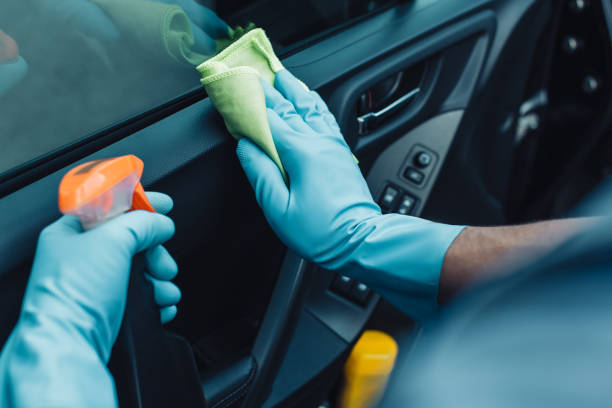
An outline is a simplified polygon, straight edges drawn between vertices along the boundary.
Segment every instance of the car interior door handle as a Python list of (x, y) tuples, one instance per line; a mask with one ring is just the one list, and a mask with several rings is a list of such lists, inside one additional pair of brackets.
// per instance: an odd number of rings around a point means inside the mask
[(309, 263), (292, 251), (287, 251), (265, 314), (256, 339), (249, 354), (236, 361), (231, 365), (219, 371), (213, 370), (203, 373), (202, 386), (208, 406), (212, 408), (219, 408), (231, 406), (238, 404), (243, 407), (261, 407), (271, 391), (273, 382), (283, 360), (297, 322), (297, 318), (301, 312), (309, 282), (308, 273)]
[(417, 87), (411, 90), (386, 106), (376, 111), (367, 113), (357, 117), (357, 120), (360, 134), (365, 134), (371, 129), (373, 124), (385, 118), (392, 113), (410, 103), (414, 98), (414, 97), (420, 93), (421, 89)]

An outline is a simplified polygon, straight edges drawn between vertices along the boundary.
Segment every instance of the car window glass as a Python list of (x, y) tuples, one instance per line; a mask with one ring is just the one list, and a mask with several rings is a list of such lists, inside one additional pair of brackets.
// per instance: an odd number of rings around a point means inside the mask
[(249, 1), (239, 0), (210, 1), (181, 0), (2, 0), (0, 7), (0, 175), (57, 150), (94, 136), (102, 130), (174, 99), (199, 86), (199, 77), (193, 66), (207, 59), (229, 43), (228, 35), (255, 25), (266, 29), (278, 53), (282, 54), (290, 47), (304, 43), (310, 38), (391, 4), (393, 0), (308, 0), (295, 2), (274, 0)]

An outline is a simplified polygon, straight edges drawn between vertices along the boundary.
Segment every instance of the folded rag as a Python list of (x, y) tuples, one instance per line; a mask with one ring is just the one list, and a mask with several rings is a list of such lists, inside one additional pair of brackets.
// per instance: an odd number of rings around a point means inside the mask
[(276, 73), (284, 68), (274, 52), (272, 46), (264, 31), (260, 28), (249, 31), (214, 57), (196, 67), (202, 77), (201, 82), (212, 102), (224, 119), (227, 129), (234, 138), (239, 139), (246, 136), (259, 146), (278, 166), (286, 182), (287, 177), (274, 143), (268, 122), (264, 91), (261, 83), (262, 79), (273, 85)]
[(91, 0), (107, 13), (125, 37), (137, 44), (145, 51), (160, 58), (169, 58), (174, 61), (197, 66), (211, 56), (193, 51), (194, 36), (190, 20), (181, 7), (175, 5), (146, 0)]

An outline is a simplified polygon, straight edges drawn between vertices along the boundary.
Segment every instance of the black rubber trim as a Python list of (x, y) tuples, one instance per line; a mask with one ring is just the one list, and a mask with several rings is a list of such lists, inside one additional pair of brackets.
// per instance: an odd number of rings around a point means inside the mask
[(207, 96), (204, 90), (197, 88), (168, 102), (122, 122), (112, 125), (107, 128), (76, 141), (67, 146), (61, 147), (47, 154), (37, 158), (4, 173), (0, 174), (0, 197), (7, 195), (36, 180), (46, 176), (79, 159), (95, 152), (118, 141), (203, 99)]

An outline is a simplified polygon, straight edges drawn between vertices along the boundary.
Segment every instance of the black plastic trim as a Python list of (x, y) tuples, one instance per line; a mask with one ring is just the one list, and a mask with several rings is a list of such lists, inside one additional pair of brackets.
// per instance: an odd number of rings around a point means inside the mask
[(79, 159), (95, 152), (118, 141), (203, 99), (207, 96), (203, 89), (195, 89), (168, 102), (119, 123), (112, 125), (107, 128), (84, 137), (76, 141), (23, 164), (0, 175), (0, 198), (36, 180), (46, 176)]
[(308, 280), (307, 275), (308, 263), (292, 251), (288, 251), (286, 255), (263, 321), (252, 350), (252, 354), (257, 362), (259, 367), (243, 405), (247, 407), (254, 406), (261, 406), (269, 394), (275, 377), (283, 361), (284, 356), (292, 338), (303, 303)]

